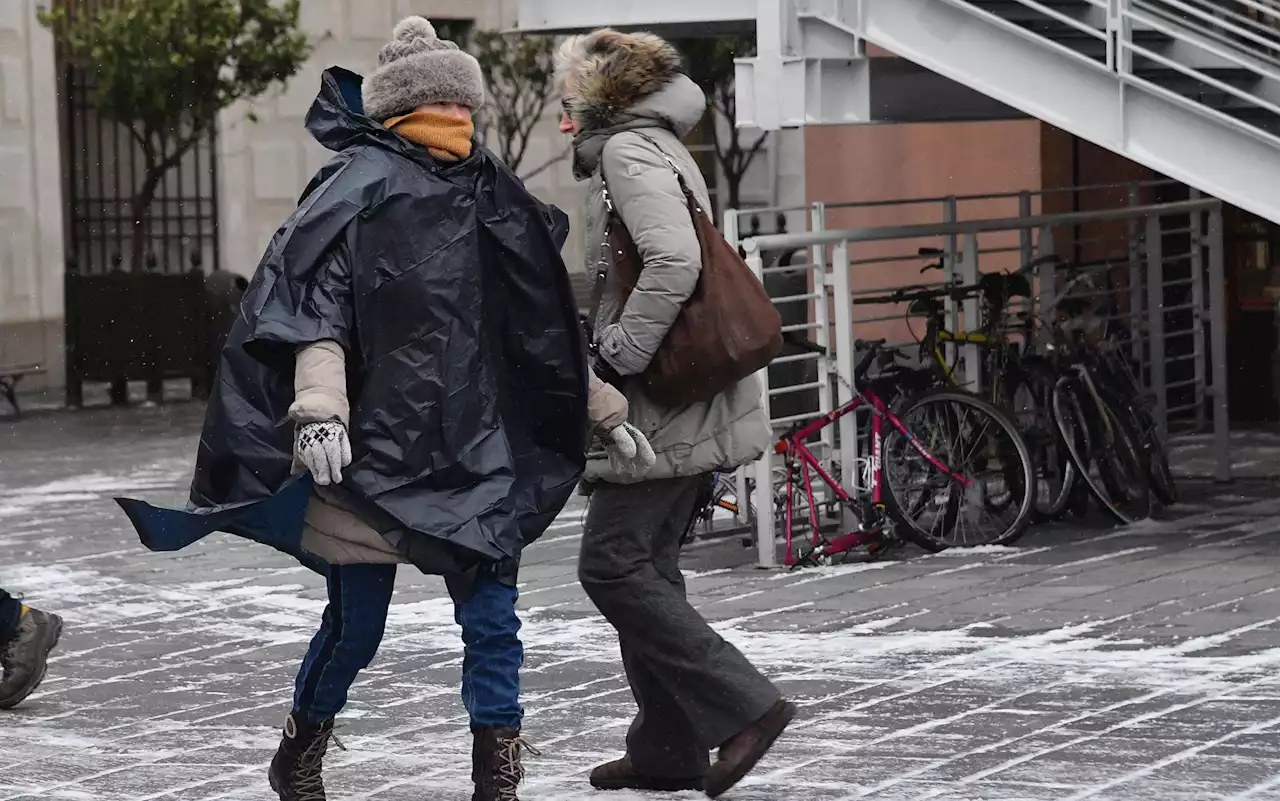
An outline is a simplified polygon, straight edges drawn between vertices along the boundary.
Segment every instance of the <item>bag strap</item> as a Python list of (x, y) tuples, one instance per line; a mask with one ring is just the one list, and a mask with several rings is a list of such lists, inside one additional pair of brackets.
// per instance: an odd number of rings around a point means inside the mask
[(603, 163), (601, 167), (602, 188), (607, 214), (603, 239), (599, 246), (599, 254), (597, 259), (595, 279), (592, 289), (590, 316), (588, 320), (590, 341), (588, 343), (589, 349), (594, 353), (596, 347), (595, 336), (595, 330), (608, 276), (609, 262), (610, 239), (612, 231), (614, 212), (607, 185), (604, 181)]
[[(608, 277), (610, 240), (613, 225), (622, 221), (613, 204), (605, 175), (602, 154), (600, 168), (603, 197), (607, 213), (604, 236), (596, 268), (596, 278), (592, 291), (590, 324), (595, 325), (603, 299), (606, 282)], [(639, 131), (631, 131), (653, 146), (667, 163), (675, 175), (683, 193), (687, 196), (693, 195), (683, 175), (673, 160), (659, 144), (648, 135)]]

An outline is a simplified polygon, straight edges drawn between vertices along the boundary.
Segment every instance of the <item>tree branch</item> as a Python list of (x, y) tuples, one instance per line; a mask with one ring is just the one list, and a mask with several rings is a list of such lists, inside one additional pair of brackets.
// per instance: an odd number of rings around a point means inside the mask
[(768, 138), (768, 132), (762, 132), (752, 145), (744, 151), (746, 154), (745, 161), (742, 166), (742, 174), (744, 177), (756, 157), (761, 151), (761, 149)]
[(565, 160), (570, 154), (573, 146), (569, 145), (556, 155), (550, 158), (535, 168), (519, 177), (523, 181), (527, 181), (533, 178), (555, 165)]

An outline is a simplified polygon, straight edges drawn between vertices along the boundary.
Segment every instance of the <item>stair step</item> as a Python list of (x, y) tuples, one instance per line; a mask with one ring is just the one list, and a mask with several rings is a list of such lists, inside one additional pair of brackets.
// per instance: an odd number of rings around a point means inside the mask
[[(1069, 48), (1093, 60), (1105, 61), (1107, 54), (1107, 45), (1105, 40), (1094, 37), (1082, 31), (1057, 23), (1057, 27), (1046, 30), (1035, 27), (1025, 26), (1037, 34)], [(1149, 50), (1158, 52), (1173, 41), (1172, 37), (1157, 31), (1134, 31), (1132, 35), (1134, 43)]]
[(1280, 116), (1268, 110), (1254, 107), (1246, 108), (1225, 108), (1220, 110), (1226, 114), (1250, 125), (1272, 134), (1280, 136)]
[[(1202, 95), (1231, 95), (1222, 89), (1196, 77), (1168, 67), (1153, 65), (1148, 59), (1137, 59), (1135, 63), (1134, 75), (1171, 90), (1190, 97)], [(1197, 68), (1198, 72), (1208, 77), (1238, 89), (1247, 90), (1260, 83), (1261, 76), (1251, 70), (1242, 68)]]
[[(1041, 5), (1089, 24), (1099, 32), (1100, 36), (1093, 36), (1077, 27), (1014, 0), (968, 0), (970, 5), (992, 13), (1037, 35), (1067, 46), (1093, 59), (1105, 59), (1106, 51), (1105, 31), (1102, 22), (1092, 13), (1100, 9), (1085, 0), (1038, 0)], [(1131, 33), (1135, 44), (1152, 49), (1162, 48), (1173, 41), (1173, 37), (1158, 31), (1138, 29)]]
[[(1230, 113), (1234, 110), (1256, 110), (1256, 106), (1248, 101), (1200, 79), (1161, 65), (1157, 65), (1147, 59), (1138, 59), (1135, 63), (1135, 75), (1168, 90), (1175, 92), (1187, 98), (1215, 109)], [(1249, 91), (1261, 81), (1261, 77), (1251, 70), (1240, 68), (1201, 68), (1200, 72), (1206, 76), (1236, 88)]]

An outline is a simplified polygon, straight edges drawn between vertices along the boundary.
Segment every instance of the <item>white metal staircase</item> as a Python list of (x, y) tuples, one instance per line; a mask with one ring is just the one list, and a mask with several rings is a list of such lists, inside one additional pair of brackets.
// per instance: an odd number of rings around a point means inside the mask
[[(1280, 0), (649, 0), (641, 5), (624, 0), (520, 0), (520, 27), (531, 30), (573, 30), (605, 25), (656, 28), (711, 36), (755, 23), (758, 55), (738, 62), (739, 124), (771, 129), (809, 124), (996, 117), (1002, 107), (1033, 116), (1266, 218), (1280, 223)], [(961, 94), (904, 78), (901, 61), (867, 56), (867, 44), (876, 45), (948, 81), (999, 103), (985, 107), (956, 99)]]

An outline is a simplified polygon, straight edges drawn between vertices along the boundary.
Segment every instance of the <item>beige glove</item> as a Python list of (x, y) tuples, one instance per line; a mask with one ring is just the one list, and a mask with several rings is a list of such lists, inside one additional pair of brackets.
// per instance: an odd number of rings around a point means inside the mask
[(589, 421), (593, 428), (608, 432), (613, 430), (627, 422), (629, 411), (629, 403), (625, 395), (614, 387), (606, 383), (591, 370), (589, 377), (589, 389), (587, 411)]
[(352, 451), (347, 425), (350, 411), (346, 385), (345, 353), (339, 343), (326, 340), (300, 347), (297, 352), (295, 366), (295, 398), (289, 409), (289, 416), (296, 423), (294, 457), (295, 471), (305, 470), (311, 473), (318, 486), (341, 484), (342, 472), (352, 462)]
[(590, 375), (587, 410), (589, 421), (593, 429), (607, 433), (606, 447), (612, 457), (619, 457), (626, 462), (638, 460), (646, 468), (656, 465), (656, 454), (645, 436), (639, 429), (627, 422), (630, 407), (627, 399), (619, 390), (601, 380), (593, 371)]

